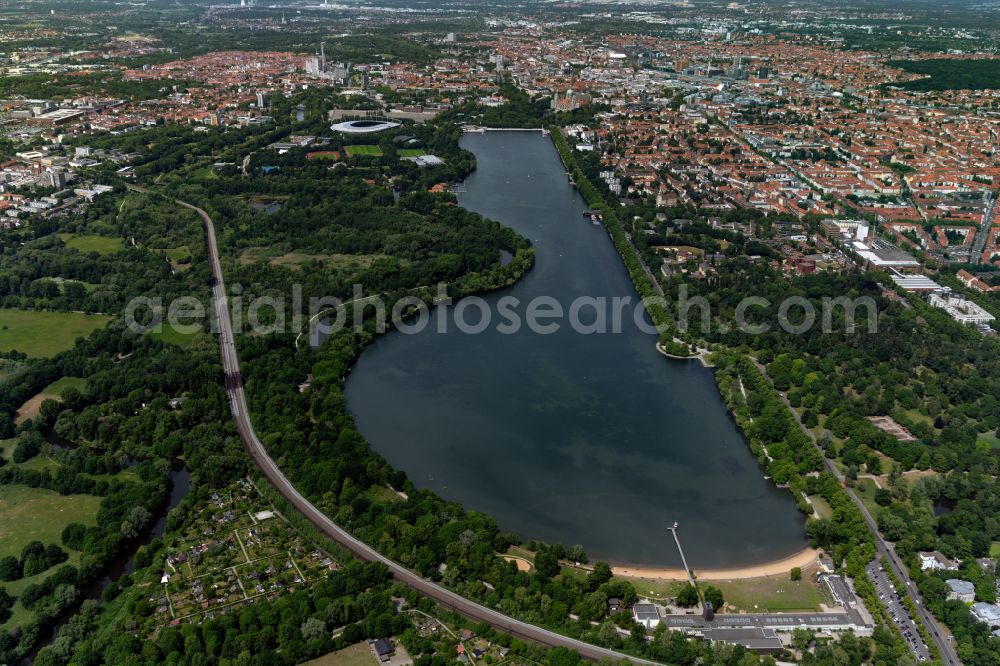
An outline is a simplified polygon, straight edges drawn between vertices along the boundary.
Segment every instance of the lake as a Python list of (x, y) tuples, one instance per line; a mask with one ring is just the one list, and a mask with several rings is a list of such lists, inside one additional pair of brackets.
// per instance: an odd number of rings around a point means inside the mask
[[(394, 332), (379, 338), (362, 355), (346, 382), (347, 401), (359, 428), (374, 448), (419, 486), (492, 516), (502, 528), (528, 539), (583, 545), (590, 556), (619, 564), (679, 567), (680, 561), (668, 528), (675, 520), (688, 562), (695, 570), (755, 564), (789, 555), (806, 546), (802, 518), (789, 494), (768, 482), (719, 396), (712, 373), (696, 362), (668, 360), (655, 350), (656, 335), (635, 325), (629, 308), (620, 334), (576, 333), (566, 322), (553, 334), (540, 334), (524, 328), (510, 335), (497, 331), (496, 322), (478, 335), (465, 334), (452, 325), (445, 334), (430, 326), (417, 335)], [(489, 132), (462, 138), (462, 145), (476, 154), (478, 166), (459, 193), (460, 205), (511, 227), (531, 240), (536, 250), (536, 266), (513, 287), (484, 296), (491, 307), (506, 296), (523, 300), (549, 295), (567, 306), (578, 296), (639, 298), (605, 229), (582, 215), (587, 205), (570, 183), (550, 139), (535, 132)], [(479, 311), (470, 309), (464, 321), (476, 323)]]

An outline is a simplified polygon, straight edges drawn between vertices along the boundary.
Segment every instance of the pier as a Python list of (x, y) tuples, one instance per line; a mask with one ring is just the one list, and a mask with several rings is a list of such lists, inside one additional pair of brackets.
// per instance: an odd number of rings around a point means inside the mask
[(695, 585), (695, 580), (692, 572), (687, 563), (677, 534), (678, 524), (676, 521), (672, 526), (668, 528), (672, 534), (682, 561), (683, 566), (689, 582), (691, 585)]

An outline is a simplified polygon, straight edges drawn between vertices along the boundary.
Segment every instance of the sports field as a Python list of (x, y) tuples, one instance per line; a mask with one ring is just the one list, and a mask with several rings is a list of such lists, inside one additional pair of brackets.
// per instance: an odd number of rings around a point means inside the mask
[(356, 145), (352, 146), (347, 146), (346, 148), (348, 155), (352, 157), (361, 156), (382, 156), (383, 153), (380, 147), (376, 145)]
[(49, 357), (71, 348), (78, 337), (85, 337), (95, 330), (103, 327), (111, 320), (110, 316), (63, 312), (0, 309), (0, 353), (15, 350), (36, 358)]

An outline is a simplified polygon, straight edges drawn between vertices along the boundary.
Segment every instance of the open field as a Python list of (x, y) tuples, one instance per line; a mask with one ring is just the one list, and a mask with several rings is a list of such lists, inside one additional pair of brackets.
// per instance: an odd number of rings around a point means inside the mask
[(72, 347), (77, 337), (84, 337), (107, 324), (112, 317), (78, 313), (0, 309), (0, 351), (5, 352), (16, 350), (26, 354), (30, 357), (50, 357)]
[(167, 323), (163, 323), (159, 331), (151, 331), (148, 335), (166, 344), (181, 346), (187, 346), (192, 344), (204, 335), (204, 329), (191, 333), (180, 331)]
[(86, 379), (71, 377), (63, 377), (48, 386), (27, 401), (18, 409), (15, 421), (19, 424), (38, 415), (39, 409), (43, 401), (49, 399), (60, 400), (64, 391), (72, 387), (83, 393), (86, 389)]
[(57, 236), (63, 240), (67, 247), (83, 252), (96, 252), (99, 254), (111, 254), (122, 249), (122, 242), (121, 238), (93, 235), (61, 233)]
[(627, 581), (633, 585), (638, 595), (642, 597), (657, 601), (664, 602), (672, 598), (687, 584), (686, 581), (631, 577), (615, 576), (616, 579)]
[(990, 547), (989, 556), (994, 558), (1000, 556), (1000, 542), (992, 542)]
[[(30, 541), (37, 540), (46, 544), (53, 543), (61, 545), (61, 532), (68, 523), (77, 522), (88, 525), (94, 525), (100, 501), (98, 497), (83, 495), (62, 496), (52, 491), (13, 485), (0, 487), (0, 557), (9, 555), (20, 556), (21, 549)], [(51, 573), (51, 569), (33, 576), (10, 582), (0, 583), (11, 595), (18, 596), (27, 586), (40, 583)], [(10, 630), (29, 620), (33, 614), (17, 602), (12, 609), (12, 616), (0, 626), (0, 630)], [(78, 565), (80, 553), (64, 547), (70, 557), (64, 564)]]
[(364, 642), (360, 642), (347, 648), (327, 654), (311, 661), (305, 662), (302, 666), (375, 666), (378, 662), (376, 661), (368, 644)]
[(859, 499), (861, 500), (871, 514), (873, 518), (877, 518), (882, 509), (874, 500), (876, 485), (871, 479), (865, 478), (859, 478), (854, 487)]
[(401, 149), (397, 150), (397, 155), (400, 157), (420, 157), (427, 154), (427, 150), (416, 148), (411, 149)]
[(0, 486), (0, 557), (11, 555), (19, 556), (22, 549), (29, 541), (36, 540), (46, 543), (61, 543), (61, 534), (64, 527), (73, 521), (93, 526), (100, 501), (99, 497), (84, 495), (63, 496), (53, 491), (14, 485)]
[(307, 161), (338, 161), (342, 158), (338, 151), (314, 151), (306, 154)]
[(826, 598), (822, 589), (815, 579), (815, 568), (803, 572), (801, 581), (793, 581), (786, 575), (727, 581), (718, 581), (711, 583), (722, 591), (727, 604), (743, 612), (782, 612), (819, 611), (821, 603), (831, 603)]
[(832, 517), (832, 509), (823, 497), (816, 495), (811, 495), (809, 498), (817, 514), (822, 518), (828, 519)]
[(986, 444), (992, 449), (1000, 449), (1000, 438), (997, 437), (995, 433), (987, 433), (978, 435), (978, 441)]
[(403, 498), (390, 488), (383, 486), (373, 486), (364, 493), (372, 502), (379, 504), (388, 504), (403, 501)]
[(380, 147), (376, 145), (355, 145), (353, 146), (345, 146), (346, 150), (349, 156), (353, 157), (360, 156), (373, 156), (378, 157), (384, 155)]
[(65, 293), (65, 286), (70, 283), (80, 284), (88, 293), (92, 292), (98, 288), (99, 284), (90, 283), (72, 279), (66, 279), (56, 276), (58, 277), (40, 278), (43, 280), (47, 280), (53, 282), (58, 285), (60, 289), (60, 293)]
[(170, 248), (154, 248), (153, 251), (164, 253), (171, 261), (178, 261), (192, 257), (191, 256), (191, 249), (186, 245)]
[(533, 563), (523, 558), (510, 555), (504, 555), (503, 558), (508, 561), (513, 562), (519, 571), (531, 571), (533, 568)]

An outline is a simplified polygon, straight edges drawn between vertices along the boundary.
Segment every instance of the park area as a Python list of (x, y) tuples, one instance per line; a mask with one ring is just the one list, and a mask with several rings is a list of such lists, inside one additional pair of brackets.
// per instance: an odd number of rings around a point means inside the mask
[(86, 389), (86, 379), (71, 377), (63, 377), (49, 385), (27, 401), (18, 409), (15, 421), (18, 425), (38, 415), (41, 404), (46, 400), (62, 400), (63, 392), (72, 387), (83, 394)]
[(103, 327), (111, 320), (110, 316), (83, 313), (0, 309), (0, 352), (8, 352), (15, 350), (34, 358), (44, 358), (53, 356), (72, 347), (77, 337), (85, 337), (95, 330)]
[[(19, 557), (24, 546), (33, 541), (39, 541), (46, 545), (61, 544), (61, 535), (64, 528), (74, 522), (89, 525), (94, 525), (101, 498), (87, 495), (60, 495), (53, 491), (16, 485), (2, 485), (0, 489), (0, 557), (12, 556)], [(17, 596), (29, 585), (41, 582), (51, 573), (51, 569), (32, 576), (0, 584), (11, 596)], [(0, 626), (0, 630), (9, 630), (29, 619), (33, 614), (18, 603), (14, 604), (12, 616)], [(69, 556), (66, 564), (78, 564), (79, 553), (67, 548)]]
[(122, 242), (121, 238), (105, 236), (80, 234), (61, 233), (57, 236), (70, 248), (75, 249), (81, 252), (95, 252), (102, 255), (114, 253), (122, 249)]

